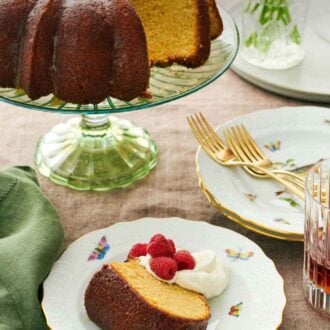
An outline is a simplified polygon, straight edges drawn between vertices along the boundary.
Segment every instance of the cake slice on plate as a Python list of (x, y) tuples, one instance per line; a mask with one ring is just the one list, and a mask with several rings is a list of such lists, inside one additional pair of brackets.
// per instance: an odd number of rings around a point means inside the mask
[(85, 292), (85, 305), (87, 313), (91, 320), (105, 330), (199, 330), (206, 329), (211, 316), (210, 309), (206, 298), (215, 297), (225, 290), (229, 282), (229, 270), (225, 263), (216, 257), (215, 251), (207, 250), (194, 253), (186, 250), (177, 249), (174, 242), (161, 234), (155, 234), (148, 243), (137, 243), (130, 250), (127, 261), (123, 263), (115, 262), (106, 265), (94, 275)]
[(103, 329), (108, 330), (112, 330), (139, 329), (143, 330), (152, 329), (174, 329), (178, 330), (182, 329), (206, 329), (208, 320), (211, 316), (209, 306), (204, 296), (195, 292), (158, 280), (149, 273), (138, 262), (130, 260), (124, 263), (114, 262), (105, 266), (97, 273), (93, 277), (85, 293), (85, 306), (90, 319)]

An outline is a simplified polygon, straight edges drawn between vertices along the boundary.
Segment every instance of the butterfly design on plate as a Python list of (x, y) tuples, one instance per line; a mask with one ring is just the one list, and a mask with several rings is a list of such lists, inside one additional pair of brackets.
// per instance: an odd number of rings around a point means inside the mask
[(257, 195), (249, 193), (250, 194), (245, 194), (246, 197), (252, 202), (253, 202), (257, 199)]
[(290, 225), (290, 222), (282, 218), (277, 218), (273, 220), (276, 222), (282, 224)]
[(101, 260), (105, 257), (106, 253), (110, 250), (110, 246), (107, 242), (107, 240), (105, 236), (103, 236), (100, 240), (97, 246), (90, 255), (88, 259), (88, 261), (97, 260)]
[(233, 249), (228, 248), (228, 249), (225, 250), (226, 253), (228, 258), (232, 260), (232, 261), (243, 260), (245, 261), (252, 257), (255, 254), (251, 251), (248, 251), (242, 252), (242, 249), (238, 249), (240, 250), (237, 252)]
[(233, 306), (232, 305), (228, 314), (229, 315), (237, 317), (241, 316), (240, 315), (241, 307), (243, 303), (241, 302), (237, 304)]
[(272, 152), (279, 150), (281, 146), (281, 141), (275, 141), (277, 142), (272, 142), (268, 144), (267, 144), (264, 146)]

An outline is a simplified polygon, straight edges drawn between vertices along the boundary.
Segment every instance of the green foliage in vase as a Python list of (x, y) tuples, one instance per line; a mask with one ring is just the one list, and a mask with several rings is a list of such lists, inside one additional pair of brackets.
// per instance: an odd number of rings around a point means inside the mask
[[(292, 22), (292, 20), (289, 8), (290, 0), (248, 0), (244, 8), (244, 13), (253, 16), (257, 16), (256, 18), (261, 27), (258, 31), (252, 32), (248, 38), (244, 41), (246, 47), (254, 46), (257, 49), (262, 52), (267, 52), (271, 46), (272, 42), (276, 39), (281, 28), (286, 27)], [(296, 24), (295, 23), (289, 36), (292, 41), (297, 44), (301, 44), (301, 35)]]
[(293, 42), (299, 45), (301, 42), (301, 36), (298, 29), (297, 25), (294, 25), (294, 26), (290, 34), (290, 37)]

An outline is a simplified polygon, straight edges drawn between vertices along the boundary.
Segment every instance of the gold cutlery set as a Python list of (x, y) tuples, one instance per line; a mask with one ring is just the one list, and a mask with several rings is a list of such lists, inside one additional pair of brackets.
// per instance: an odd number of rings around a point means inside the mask
[(266, 156), (243, 125), (238, 125), (231, 127), (225, 129), (224, 133), (227, 144), (227, 146), (222, 140), (205, 117), (201, 113), (197, 113), (188, 117), (187, 119), (193, 133), (202, 148), (214, 161), (223, 166), (240, 166), (248, 173), (254, 177), (261, 179), (272, 179), (280, 183), (290, 192), (304, 201), (304, 177), (289, 171), (274, 169), (272, 161)]

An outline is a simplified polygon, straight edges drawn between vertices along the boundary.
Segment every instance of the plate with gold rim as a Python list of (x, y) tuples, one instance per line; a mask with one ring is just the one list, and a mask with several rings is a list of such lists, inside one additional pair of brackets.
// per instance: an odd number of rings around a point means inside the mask
[[(199, 148), (196, 156), (197, 172), (202, 190), (211, 204), (230, 219), (256, 232), (272, 237), (286, 240), (303, 241), (304, 225), (304, 202), (291, 195), (279, 184), (270, 180), (261, 180), (250, 176), (240, 168), (229, 168), (218, 165)], [(218, 127), (216, 132), (223, 137), (224, 128), (239, 124), (244, 124), (258, 144), (272, 161), (275, 168), (288, 170), (296, 172), (303, 172), (320, 159), (330, 157), (330, 109), (326, 108), (310, 106), (302, 107), (288, 107), (259, 111), (238, 117)]]
[[(194, 251), (205, 249), (211, 249), (215, 251), (217, 256), (226, 259), (230, 269), (230, 283), (227, 289), (220, 295), (209, 300), (212, 316), (208, 324), (208, 330), (222, 329), (227, 330), (243, 329), (250, 330), (273, 330), (281, 324), (283, 312), (286, 302), (282, 277), (278, 273), (273, 262), (264, 253), (261, 248), (249, 239), (228, 229), (212, 225), (202, 221), (191, 221), (178, 218), (145, 218), (136, 221), (119, 223), (109, 227), (92, 232), (82, 237), (70, 245), (54, 265), (48, 277), (44, 283), (44, 294), (42, 305), (49, 327), (54, 330), (93, 329), (99, 329), (88, 317), (84, 307), (84, 292), (93, 274), (101, 268), (103, 264), (115, 261), (124, 261), (132, 245), (138, 242), (147, 242), (154, 233), (161, 233), (175, 241), (176, 245)], [(103, 248), (96, 249), (101, 241)]]

